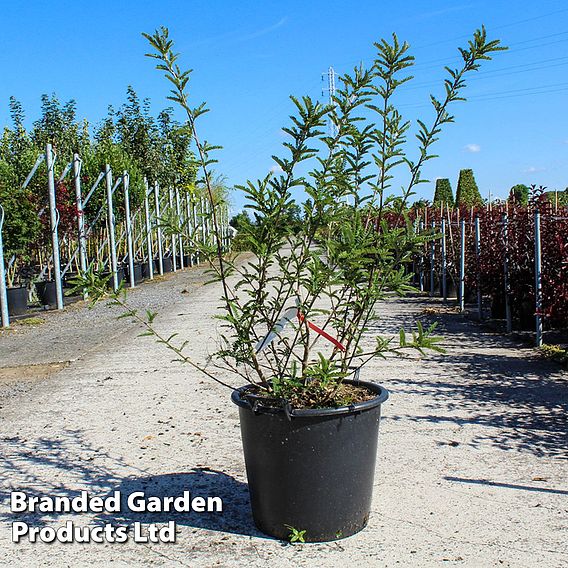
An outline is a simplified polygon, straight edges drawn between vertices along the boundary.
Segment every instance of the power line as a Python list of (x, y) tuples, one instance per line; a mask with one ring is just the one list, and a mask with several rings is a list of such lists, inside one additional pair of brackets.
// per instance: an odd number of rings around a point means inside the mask
[[(491, 28), (492, 31), (496, 31), (507, 28), (549, 17), (555, 15), (568, 12), (568, 8), (555, 11), (525, 19), (512, 22)], [(444, 44), (452, 42), (463, 39), (468, 39), (472, 36), (468, 35), (462, 35), (450, 39), (442, 40), (438, 42), (434, 42), (429, 44), (425, 44), (416, 46), (418, 48), (430, 47)]]
[[(561, 40), (533, 46), (529, 46), (518, 49), (511, 49), (516, 46), (536, 42), (541, 40), (568, 34), (568, 31), (564, 31), (545, 35), (513, 43), (509, 45), (509, 53), (515, 53), (519, 51), (534, 49), (567, 41), (568, 38)], [(462, 58), (458, 55), (452, 59), (444, 58), (438, 58), (421, 61), (413, 65), (411, 69), (423, 69), (437, 66), (429, 64), (459, 62)], [(540, 15), (532, 18), (521, 20), (493, 28), (491, 28), (492, 31), (514, 26), (561, 13), (567, 12), (568, 8)], [(427, 44), (410, 45), (413, 50), (450, 43), (464, 39), (471, 39), (471, 35), (461, 35), (453, 38)], [(349, 67), (356, 65), (352, 59), (349, 63), (343, 63), (342, 66)], [(364, 59), (357, 62), (369, 63), (369, 59)]]
[[(568, 90), (568, 83), (558, 83), (560, 84), (538, 86), (522, 89), (516, 89), (505, 91), (488, 93), (477, 95), (467, 97), (468, 102), (472, 102), (476, 101), (481, 102), (500, 99), (513, 98), (521, 96), (545, 94), (549, 93), (562, 92)], [(430, 107), (432, 103), (410, 104), (403, 103), (398, 106), (409, 108), (423, 108)]]
[[(487, 78), (491, 79), (502, 76), (513, 75), (520, 73), (530, 72), (568, 64), (568, 56), (553, 58), (517, 65), (505, 67), (491, 70), (481, 71), (470, 77), (468, 81), (475, 81)], [(435, 86), (440, 84), (440, 80), (435, 81), (430, 81), (419, 83), (414, 83), (405, 90), (414, 90), (430, 86)], [(550, 65), (540, 65), (548, 62), (553, 63)]]

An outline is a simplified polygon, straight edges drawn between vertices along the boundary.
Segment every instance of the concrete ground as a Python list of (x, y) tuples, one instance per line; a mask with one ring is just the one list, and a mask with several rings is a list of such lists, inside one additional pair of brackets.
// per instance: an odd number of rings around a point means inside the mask
[[(0, 437), (0, 565), (13, 567), (60, 566), (279, 566), (334, 567), (348, 563), (353, 566), (568, 567), (568, 375), (557, 367), (536, 358), (533, 350), (522, 348), (444, 309), (437, 300), (411, 298), (383, 303), (376, 331), (383, 334), (396, 333), (401, 324), (409, 327), (415, 318), (438, 319), (448, 355), (372, 362), (363, 376), (386, 386), (392, 394), (383, 408), (372, 513), (367, 529), (350, 538), (327, 544), (290, 545), (262, 536), (251, 522), (237, 411), (230, 401), (230, 391), (171, 360), (171, 354), (150, 338), (138, 338), (139, 328), (127, 320), (115, 321), (116, 309), (99, 306), (90, 311), (78, 304), (63, 314), (45, 313), (45, 322), (0, 335)], [(142, 489), (154, 496), (178, 495), (183, 488), (204, 496), (220, 496), (224, 503), (224, 513), (156, 514), (11, 514), (8, 494), (15, 489), (37, 495), (76, 495), (85, 488), (93, 495), (106, 496), (119, 489), (124, 495)], [(202, 269), (192, 269), (133, 291), (130, 299), (136, 306), (159, 306), (158, 329), (179, 332), (199, 361), (214, 349), (217, 321), (212, 319), (219, 294), (217, 285), (205, 286)], [(60, 526), (69, 518), (79, 526), (97, 523), (129, 524), (177, 521), (178, 532), (176, 544), (77, 544), (11, 543), (11, 522), (23, 520), (34, 526)]]

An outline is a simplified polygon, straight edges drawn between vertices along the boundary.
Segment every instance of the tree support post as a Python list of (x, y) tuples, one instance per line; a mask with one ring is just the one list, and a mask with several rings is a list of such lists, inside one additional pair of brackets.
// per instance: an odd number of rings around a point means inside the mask
[(509, 269), (508, 262), (508, 216), (505, 212), (502, 217), (504, 236), (504, 244), (505, 248), (504, 259), (504, 277), (505, 299), (506, 333), (512, 333), (512, 315), (510, 301)]
[(180, 264), (180, 269), (183, 270), (184, 268), (184, 263), (183, 232), (183, 224), (182, 213), (180, 205), (180, 200), (179, 189), (176, 184), (174, 190), (175, 194), (175, 198), (176, 212), (179, 231), (178, 238), (178, 244)]
[[(172, 233), (170, 240), (171, 242), (172, 260), (173, 272), (177, 272), (177, 234)], [(168, 190), (168, 207), (170, 214), (170, 220), (172, 217), (171, 213), (174, 211), (173, 206), (173, 192), (171, 186)]]
[[(424, 256), (423, 251), (424, 249), (422, 244), (422, 249), (419, 258), (419, 288), (422, 293), (424, 290), (424, 282), (425, 278), (424, 271)], [(424, 225), (423, 221), (419, 221), (419, 234), (422, 235), (424, 230)]]
[(535, 320), (536, 328), (536, 346), (541, 348), (543, 341), (543, 328), (541, 311), (542, 313), (542, 284), (541, 271), (542, 267), (541, 258), (541, 241), (540, 218), (540, 212), (536, 209), (534, 217), (535, 243), (535, 312), (536, 316)]
[(144, 180), (145, 191), (144, 202), (145, 222), (146, 232), (147, 263), (148, 265), (148, 275), (151, 280), (154, 278), (153, 255), (152, 234), (152, 229), (150, 220), (150, 216), (149, 199), (148, 197), (150, 192), (147, 179), (145, 177)]
[(128, 254), (129, 278), (131, 288), (135, 288), (134, 259), (132, 226), (129, 196), (129, 175), (127, 171), (124, 171), (123, 176), (123, 186), (125, 207), (126, 227), (127, 246)]
[(188, 221), (188, 244), (190, 252), (190, 265), (193, 266), (197, 263), (197, 260), (195, 248), (195, 243), (194, 239), (195, 231), (194, 210), (190, 194), (186, 193), (186, 205)]
[(0, 204), (0, 309), (2, 328), (8, 328), (10, 323), (8, 311), (8, 305), (6, 285), (6, 276), (4, 262), (2, 231), (5, 215), (4, 208)]
[(465, 290), (465, 221), (463, 218), (460, 223), (461, 242), (460, 247), (460, 272), (459, 295), (459, 306), (460, 312), (464, 312), (465, 302), (464, 294)]
[(163, 251), (162, 234), (162, 230), (160, 224), (160, 209), (159, 190), (159, 186), (156, 181), (154, 188), (155, 206), (155, 211), (157, 231), (158, 260), (159, 275), (164, 275), (163, 268)]
[[(78, 241), (79, 255), (79, 263), (81, 272), (84, 273), (87, 269), (87, 262), (86, 239), (85, 226), (82, 195), (80, 174), (81, 172), (81, 161), (79, 156), (76, 152), (73, 158), (73, 172), (75, 192), (77, 216)], [(86, 291), (83, 291), (83, 298), (86, 299), (88, 295)]]
[(115, 220), (113, 208), (113, 200), (112, 196), (113, 192), (112, 175), (111, 169), (109, 164), (105, 164), (106, 191), (107, 195), (107, 218), (108, 222), (109, 238), (111, 269), (113, 285), (113, 290), (117, 291), (119, 286), (118, 277), (118, 268), (115, 237)]
[[(433, 238), (430, 244), (430, 297), (434, 297), (435, 279), (435, 242)], [(435, 223), (436, 222), (432, 221), (431, 225), (433, 234), (435, 231)]]
[(442, 248), (441, 252), (442, 270), (442, 295), (444, 303), (447, 301), (447, 289), (446, 250), (446, 220), (442, 219), (441, 225), (442, 233), (442, 243), (441, 241)]
[(46, 162), (48, 178), (48, 192), (50, 215), (50, 219), (52, 243), (52, 252), (54, 268), (54, 273), (56, 292), (56, 304), (58, 310), (63, 310), (64, 306), (63, 301), (63, 295), (61, 277), (60, 255), (59, 246), (58, 231), (59, 215), (57, 210), (54, 175), (54, 164), (55, 160), (52, 145), (48, 143), (46, 146)]
[(478, 316), (479, 320), (482, 320), (483, 314), (482, 298), (481, 285), (480, 262), (480, 225), (479, 218), (477, 215), (475, 218), (475, 244), (476, 264), (477, 268), (476, 273), (477, 295)]

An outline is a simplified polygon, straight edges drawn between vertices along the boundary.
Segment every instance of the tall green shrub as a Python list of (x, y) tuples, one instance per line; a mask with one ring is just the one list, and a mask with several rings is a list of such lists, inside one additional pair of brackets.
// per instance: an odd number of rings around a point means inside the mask
[(529, 187), (523, 184), (515, 184), (510, 190), (509, 199), (515, 203), (524, 206), (528, 205), (529, 197)]
[(470, 207), (484, 204), (477, 185), (474, 176), (472, 169), (462, 169), (460, 171), (456, 195), (456, 206), (465, 206)]
[(453, 208), (454, 205), (454, 199), (453, 192), (451, 187), (450, 180), (446, 178), (440, 178), (436, 180), (435, 192), (434, 194), (433, 205), (439, 205), (443, 204)]

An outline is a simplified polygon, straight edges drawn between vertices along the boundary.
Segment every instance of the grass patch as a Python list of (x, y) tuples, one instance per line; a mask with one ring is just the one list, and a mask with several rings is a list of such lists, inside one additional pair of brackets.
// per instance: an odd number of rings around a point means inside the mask
[(39, 317), (31, 317), (20, 320), (18, 323), (19, 326), (36, 326), (41, 325), (47, 321), (43, 318)]

